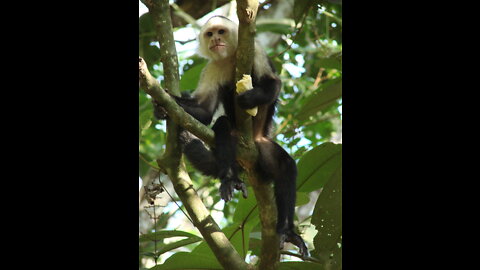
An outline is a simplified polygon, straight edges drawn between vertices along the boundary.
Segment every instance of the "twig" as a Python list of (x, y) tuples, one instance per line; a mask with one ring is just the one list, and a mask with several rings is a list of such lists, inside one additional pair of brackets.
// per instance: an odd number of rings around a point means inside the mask
[[(340, 114), (328, 114), (330, 115), (325, 115), (313, 121), (303, 124), (302, 127), (305, 127), (319, 123), (330, 119), (335, 118), (340, 116)], [(294, 130), (298, 128), (298, 126), (293, 126), (283, 131), (283, 133), (287, 133)], [(275, 134), (276, 137), (277, 135), (281, 133), (278, 130)]]
[(195, 29), (200, 29), (200, 27), (197, 22), (196, 19), (191, 16), (187, 13), (182, 10), (176, 3), (172, 3), (171, 6), (174, 9), (175, 15), (183, 19), (188, 23), (192, 25), (192, 27), (197, 28)]
[(299, 254), (287, 251), (281, 251), (280, 253), (283, 255), (287, 255), (297, 257), (305, 261), (308, 261), (316, 263), (321, 264), (321, 261), (315, 258), (311, 257), (304, 257)]
[(167, 173), (164, 171), (165, 170), (159, 167), (157, 167), (149, 163), (143, 155), (139, 154), (140, 159), (144, 161), (146, 164), (152, 168), (157, 170), (165, 174)]
[(310, 11), (311, 7), (309, 7), (306, 12), (305, 12), (302, 20), (300, 24), (301, 24), (299, 28), (297, 28), (295, 33), (293, 36), (292, 41), (286, 49), (280, 53), (275, 56), (275, 58), (276, 58), (282, 55), (288, 51), (295, 42), (299, 34), (303, 28), (306, 19), (309, 11)]
[(185, 41), (175, 40), (176, 43), (180, 43), (182, 45), (187, 44), (185, 43), (189, 43), (197, 40), (195, 39), (190, 39)]
[(160, 180), (160, 174), (159, 176), (159, 182), (164, 190), (170, 198), (172, 202), (174, 202), (177, 206), (178, 208), (192, 224), (194, 224), (193, 220), (190, 217), (181, 207), (173, 197), (168, 191), (164, 185)]

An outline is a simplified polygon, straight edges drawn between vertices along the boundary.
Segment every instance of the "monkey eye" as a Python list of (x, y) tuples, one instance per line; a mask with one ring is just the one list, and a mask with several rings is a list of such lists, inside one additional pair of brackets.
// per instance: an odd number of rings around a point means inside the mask
[(206, 32), (207, 36), (211, 37), (213, 34), (212, 32), (207, 32), (207, 34)]
[(217, 32), (220, 34), (224, 34), (225, 32), (225, 30), (221, 29)]

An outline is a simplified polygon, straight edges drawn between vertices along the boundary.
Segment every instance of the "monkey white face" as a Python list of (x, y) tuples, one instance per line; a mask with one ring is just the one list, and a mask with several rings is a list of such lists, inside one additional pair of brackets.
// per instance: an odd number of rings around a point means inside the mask
[(235, 55), (237, 46), (238, 32), (238, 26), (234, 22), (222, 17), (212, 17), (202, 28), (199, 35), (199, 54), (208, 59), (216, 61), (225, 59)]

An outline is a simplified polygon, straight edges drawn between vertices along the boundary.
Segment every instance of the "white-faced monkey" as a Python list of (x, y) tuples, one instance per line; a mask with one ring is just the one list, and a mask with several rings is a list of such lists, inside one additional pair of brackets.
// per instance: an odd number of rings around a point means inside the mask
[[(215, 145), (210, 152), (198, 138), (183, 130), (181, 138), (183, 146), (183, 151), (193, 166), (204, 174), (221, 179), (220, 196), (226, 201), (231, 200), (234, 189), (241, 190), (245, 198), (247, 196), (245, 184), (239, 179), (237, 175), (240, 168), (236, 160), (236, 141), (231, 131), (236, 128), (234, 98), (242, 109), (258, 108), (258, 113), (253, 118), (253, 136), (259, 151), (259, 158), (255, 168), (263, 180), (274, 182), (274, 190), (278, 214), (277, 225), (276, 229), (280, 236), (282, 248), (284, 242), (290, 242), (298, 247), (301, 255), (308, 256), (308, 250), (302, 238), (294, 232), (294, 211), (296, 196), (296, 182), (297, 170), (295, 162), (286, 151), (269, 137), (269, 132), (272, 125), (272, 119), (282, 83), (276, 73), (273, 65), (262, 48), (256, 42), (252, 77), (253, 89), (244, 92), (235, 97), (235, 66), (238, 26), (226, 17), (220, 16), (213, 16), (202, 28), (199, 35), (199, 54), (209, 60), (203, 70), (197, 87), (191, 96), (174, 97), (178, 104), (188, 113), (201, 122), (206, 125), (210, 124), (214, 116), (220, 112), (224, 114), (218, 118), (212, 128), (215, 134)], [(166, 117), (165, 110), (154, 101), (155, 113), (157, 118), (162, 119)]]

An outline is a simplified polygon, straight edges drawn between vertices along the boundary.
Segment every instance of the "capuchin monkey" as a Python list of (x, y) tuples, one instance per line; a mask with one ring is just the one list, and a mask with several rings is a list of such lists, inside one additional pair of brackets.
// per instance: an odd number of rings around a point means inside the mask
[[(308, 250), (302, 238), (294, 232), (294, 210), (296, 198), (296, 182), (297, 170), (295, 161), (283, 148), (272, 140), (269, 135), (272, 124), (272, 119), (282, 83), (276, 73), (273, 65), (262, 48), (255, 41), (255, 51), (253, 68), (251, 73), (253, 88), (235, 96), (235, 72), (236, 52), (238, 41), (238, 25), (224, 16), (214, 16), (202, 27), (198, 38), (199, 42), (199, 54), (209, 60), (202, 71), (198, 85), (192, 96), (185, 94), (180, 97), (172, 96), (184, 110), (205, 125), (210, 125), (215, 115), (221, 115), (215, 122), (212, 128), (215, 134), (215, 144), (212, 150), (207, 149), (203, 142), (187, 131), (183, 130), (180, 137), (184, 153), (192, 165), (205, 175), (221, 179), (220, 195), (226, 202), (232, 199), (233, 190), (240, 190), (246, 199), (247, 193), (246, 186), (238, 177), (239, 166), (236, 160), (236, 138), (232, 134), (236, 127), (235, 118), (235, 98), (240, 108), (247, 109), (258, 107), (258, 113), (253, 118), (253, 134), (256, 145), (259, 151), (259, 157), (255, 168), (264, 181), (273, 181), (278, 216), (276, 229), (280, 237), (280, 249), (286, 241), (298, 246), (301, 256), (308, 256)], [(166, 112), (157, 102), (153, 101), (155, 117), (164, 120), (167, 116)]]

